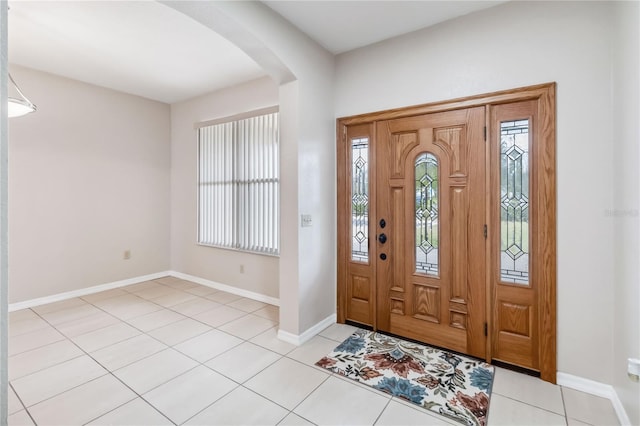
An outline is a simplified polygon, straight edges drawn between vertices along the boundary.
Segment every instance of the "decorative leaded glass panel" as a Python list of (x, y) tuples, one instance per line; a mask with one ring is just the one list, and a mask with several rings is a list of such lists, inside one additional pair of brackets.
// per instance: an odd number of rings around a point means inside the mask
[(352, 260), (360, 262), (368, 262), (368, 248), (369, 240), (368, 223), (369, 201), (369, 175), (368, 164), (369, 142), (368, 138), (352, 139), (352, 148), (351, 152), (352, 170), (351, 212), (352, 222), (352, 235), (351, 242)]
[(500, 236), (501, 240), (500, 257), (501, 281), (519, 284), (529, 284), (529, 230), (529, 119), (501, 122), (500, 158), (501, 164), (500, 191), (500, 213), (501, 223)]
[(415, 164), (415, 218), (416, 240), (416, 272), (431, 275), (438, 275), (439, 265), (438, 246), (438, 161), (435, 156), (429, 153), (424, 153), (417, 157)]

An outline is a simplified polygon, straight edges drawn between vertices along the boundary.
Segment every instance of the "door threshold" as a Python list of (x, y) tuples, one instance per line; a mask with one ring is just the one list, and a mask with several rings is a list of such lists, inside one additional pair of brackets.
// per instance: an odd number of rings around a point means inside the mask
[(481, 362), (485, 362), (485, 360), (468, 354), (432, 344), (415, 339), (410, 338), (400, 335), (380, 330), (376, 330), (376, 332), (382, 334), (402, 340), (426, 346), (445, 352), (462, 356)]
[(533, 370), (523, 367), (511, 364), (498, 360), (492, 359), (491, 362), (492, 365), (513, 371), (519, 373), (525, 374), (534, 377), (540, 378), (540, 371)]
[[(345, 324), (371, 331), (374, 331), (381, 334), (396, 338), (414, 343), (431, 347), (443, 351), (463, 356), (483, 362), (486, 360), (468, 354), (424, 342), (392, 333), (380, 330), (375, 330), (372, 326), (363, 324), (349, 320), (345, 320)], [(491, 365), (519, 373), (538, 378), (540, 378), (540, 372), (538, 371), (511, 364), (499, 360), (491, 359)]]
[(349, 320), (345, 320), (344, 324), (349, 325), (356, 327), (367, 330), (372, 331), (374, 330), (372, 326), (364, 324), (359, 323), (354, 321)]

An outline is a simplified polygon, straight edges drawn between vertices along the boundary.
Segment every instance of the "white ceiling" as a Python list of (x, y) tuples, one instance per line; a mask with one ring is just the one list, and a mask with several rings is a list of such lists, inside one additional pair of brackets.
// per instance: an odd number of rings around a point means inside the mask
[[(155, 1), (42, 1), (10, 0), (9, 5), (9, 62), (167, 103), (177, 102), (265, 75), (264, 71), (242, 51), (216, 33), (173, 9)], [(425, 27), (504, 2), (500, 1), (365, 1), (264, 1), (264, 3), (333, 53), (340, 53)]]
[(262, 69), (242, 51), (216, 33), (177, 11), (154, 1), (10, 1), (8, 29), (9, 62), (167, 103), (176, 102), (265, 75)]
[(418, 1), (370, 1), (366, 0), (350, 1), (318, 1), (314, 0), (290, 1), (278, 1), (266, 0), (265, 3), (332, 53), (337, 54), (434, 25), (441, 22), (500, 4), (506, 1), (475, 0), (471, 1), (451, 0), (443, 1), (426, 0)]

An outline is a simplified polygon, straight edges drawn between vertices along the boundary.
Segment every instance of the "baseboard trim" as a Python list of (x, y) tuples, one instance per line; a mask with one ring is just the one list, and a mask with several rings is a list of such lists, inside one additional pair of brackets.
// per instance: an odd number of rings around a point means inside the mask
[(281, 340), (288, 343), (298, 346), (303, 344), (315, 336), (327, 327), (337, 322), (337, 316), (335, 313), (330, 315), (326, 318), (308, 329), (299, 335), (294, 334), (280, 329), (278, 331), (277, 337)]
[[(103, 284), (10, 304), (8, 306), (8, 311), (10, 312), (83, 296), (130, 285), (169, 276), (191, 281), (209, 287), (277, 306), (281, 305), (279, 299), (187, 274), (175, 271), (164, 271)], [(569, 388), (611, 400), (614, 409), (622, 426), (631, 425), (630, 419), (613, 386), (581, 377), (561, 372), (557, 372), (557, 384)], [(338, 317), (334, 313), (298, 335), (279, 329), (277, 335), (280, 340), (299, 346), (311, 339), (327, 327), (335, 323)]]
[(631, 426), (631, 421), (620, 399), (619, 398), (617, 393), (612, 386), (612, 393), (611, 400), (615, 411), (617, 415), (620, 422), (621, 426)]
[(139, 283), (164, 277), (169, 276), (191, 281), (209, 287), (273, 305), (279, 306), (279, 299), (205, 279), (175, 271), (170, 270), (131, 278), (80, 289), (15, 303), (9, 304), (8, 309), (9, 312), (25, 309), (78, 297)]
[(170, 275), (170, 271), (166, 271), (145, 275), (103, 284), (71, 291), (65, 292), (43, 297), (10, 304), (8, 307), (9, 312), (30, 308), (46, 304), (83, 296), (130, 285), (165, 277)]
[(580, 391), (611, 400), (614, 409), (621, 425), (624, 426), (631, 425), (630, 419), (613, 386), (570, 374), (559, 372), (557, 374), (557, 384), (569, 388)]
[(269, 296), (243, 289), (231, 286), (180, 272), (174, 271), (169, 271), (168, 275), (178, 278), (190, 281), (212, 288), (234, 294), (251, 299), (277, 306), (281, 305), (279, 299)]

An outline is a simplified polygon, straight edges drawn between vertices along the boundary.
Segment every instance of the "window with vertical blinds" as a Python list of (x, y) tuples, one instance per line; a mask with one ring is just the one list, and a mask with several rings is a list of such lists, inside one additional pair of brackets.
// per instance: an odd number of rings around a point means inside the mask
[(279, 255), (279, 136), (277, 107), (229, 120), (204, 123), (198, 126), (198, 244), (275, 255)]

